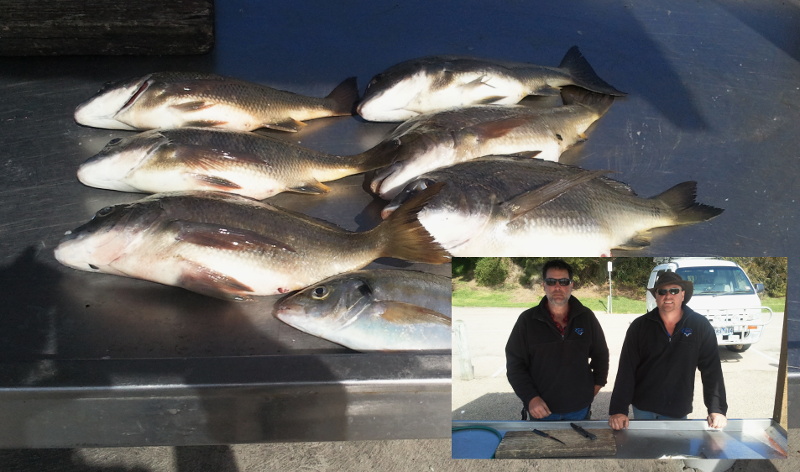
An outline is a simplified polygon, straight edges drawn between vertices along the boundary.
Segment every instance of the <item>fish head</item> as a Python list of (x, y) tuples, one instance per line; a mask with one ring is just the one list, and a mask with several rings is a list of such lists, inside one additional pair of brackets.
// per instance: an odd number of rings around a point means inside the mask
[(126, 275), (113, 267), (114, 262), (125, 254), (127, 248), (149, 227), (159, 218), (160, 212), (152, 210), (151, 205), (135, 203), (129, 204), (122, 204), (101, 208), (90, 221), (71, 231), (67, 231), (54, 252), (55, 257), (61, 264), (80, 270), (121, 275)]
[(358, 114), (368, 121), (389, 122), (395, 122), (404, 121), (421, 114), (417, 111), (410, 109), (408, 105), (417, 100), (420, 91), (428, 88), (426, 75), (421, 72), (411, 74), (387, 72), (375, 75), (369, 83), (362, 99), (357, 107)]
[(412, 133), (391, 138), (375, 147), (376, 152), (383, 152), (388, 157), (383, 161), (392, 163), (375, 173), (369, 184), (370, 190), (385, 199), (394, 198), (408, 182), (424, 173), (445, 165), (455, 159), (457, 148), (455, 141), (448, 136), (435, 135), (431, 133)]
[(167, 149), (170, 140), (157, 130), (152, 130), (129, 137), (112, 139), (101, 151), (80, 165), (77, 174), (79, 180), (86, 185), (98, 188), (130, 192), (136, 192), (141, 190), (126, 183), (126, 177), (152, 157)]
[(374, 298), (371, 287), (367, 281), (357, 275), (345, 275), (330, 278), (281, 299), (275, 306), (273, 314), (277, 318), (295, 328), (310, 334), (318, 336), (323, 336), (345, 328), (367, 307)]
[(132, 107), (135, 103), (147, 90), (153, 82), (150, 75), (148, 76), (105, 84), (94, 96), (77, 107), (74, 116), (75, 121), (82, 125), (98, 128), (131, 130), (137, 129), (117, 119), (119, 114)]

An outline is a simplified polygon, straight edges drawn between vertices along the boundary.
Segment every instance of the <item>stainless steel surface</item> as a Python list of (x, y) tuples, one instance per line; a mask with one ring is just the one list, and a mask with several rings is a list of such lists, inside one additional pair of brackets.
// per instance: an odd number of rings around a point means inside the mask
[[(142, 196), (83, 187), (74, 176), (78, 165), (123, 132), (85, 128), (73, 123), (72, 112), (105, 82), (159, 70), (210, 71), (321, 97), (347, 76), (357, 75), (362, 90), (372, 75), (403, 59), (437, 53), (467, 54), (556, 65), (569, 47), (576, 44), (602, 78), (628, 93), (589, 132), (589, 141), (568, 152), (561, 161), (593, 169), (609, 169), (643, 196), (654, 195), (679, 182), (697, 179), (700, 202), (726, 209), (720, 217), (703, 224), (656, 232), (652, 245), (634, 255), (789, 255), (789, 363), (797, 374), (800, 332), (797, 197), (793, 189), (798, 173), (797, 130), (800, 114), (800, 51), (797, 38), (800, 10), (797, 2), (744, 2), (616, 1), (537, 2), (534, 12), (528, 2), (336, 2), (272, 3), (234, 0), (217, 3), (217, 45), (210, 55), (185, 57), (100, 57), (0, 58), (0, 285), (0, 446), (187, 444), (219, 442), (337, 439), (360, 437), (448, 437), (450, 355), (399, 355), (386, 364), (382, 355), (360, 355), (286, 327), (269, 314), (274, 297), (251, 304), (226, 303), (146, 282), (75, 271), (58, 265), (51, 252), (64, 232), (84, 222), (101, 207)], [(336, 182), (329, 196), (279, 195), (271, 201), (331, 221), (353, 231), (375, 226), (381, 205), (362, 191), (360, 176)], [(299, 134), (270, 134), (329, 152), (357, 153), (377, 143), (393, 126), (339, 117), (315, 121)], [(318, 401), (337, 385), (329, 409), (343, 414), (324, 431), (309, 423), (328, 405)], [(294, 380), (276, 383), (258, 369), (298, 369)], [(122, 417), (131, 428), (137, 415), (146, 420), (139, 435), (112, 425)], [(231, 404), (244, 398), (244, 411), (261, 411), (262, 415), (225, 416)], [(798, 376), (791, 376), (790, 411), (797, 411)], [(373, 423), (348, 420), (357, 412), (380, 412)], [(175, 424), (198, 425), (192, 435), (170, 430)], [(304, 392), (300, 399), (279, 394), (286, 388)], [(323, 380), (313, 372), (337, 364)], [(445, 274), (449, 267), (412, 266)], [(196, 373), (203, 372), (202, 389), (195, 386)], [(408, 266), (401, 262), (385, 260), (379, 265)], [(193, 408), (175, 406), (185, 399)], [(173, 423), (157, 423), (161, 414)], [(399, 380), (403, 388), (386, 388)]]
[[(718, 431), (709, 429), (705, 420), (649, 421), (631, 421), (629, 428), (614, 433), (617, 450), (616, 459), (696, 458), (703, 459), (784, 459), (788, 451), (787, 432), (770, 419), (744, 419), (730, 421), (724, 430)], [(487, 426), (504, 434), (509, 431), (528, 431), (534, 428), (550, 430), (571, 429), (568, 421), (546, 422), (517, 421), (511, 422), (487, 422), (453, 421), (452, 427)], [(608, 429), (608, 421), (582, 421), (575, 422), (586, 429)], [(454, 450), (458, 449), (459, 433), (453, 434)]]

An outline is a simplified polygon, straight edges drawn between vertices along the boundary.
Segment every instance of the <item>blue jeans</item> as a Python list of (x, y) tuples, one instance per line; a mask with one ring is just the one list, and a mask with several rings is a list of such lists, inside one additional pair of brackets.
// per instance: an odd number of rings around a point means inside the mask
[(680, 418), (672, 417), (667, 416), (648, 411), (638, 409), (634, 406), (632, 406), (634, 419), (639, 420), (682, 420), (687, 419), (688, 415)]
[(558, 413), (552, 413), (546, 417), (540, 419), (532, 418), (529, 414), (529, 419), (533, 421), (576, 421), (588, 419), (590, 412), (590, 407), (586, 407), (586, 408), (576, 411), (562, 414)]

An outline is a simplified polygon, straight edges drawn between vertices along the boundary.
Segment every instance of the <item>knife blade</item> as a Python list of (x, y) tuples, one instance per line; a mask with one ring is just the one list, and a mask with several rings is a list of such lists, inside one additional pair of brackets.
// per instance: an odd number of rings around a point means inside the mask
[(560, 443), (566, 445), (564, 442), (554, 437), (549, 434), (544, 432), (537, 429), (534, 429), (531, 431), (538, 435), (544, 437), (551, 439)]
[(596, 435), (585, 430), (585, 429), (578, 425), (573, 423), (569, 423), (572, 428), (583, 436), (591, 440), (595, 440), (597, 439)]

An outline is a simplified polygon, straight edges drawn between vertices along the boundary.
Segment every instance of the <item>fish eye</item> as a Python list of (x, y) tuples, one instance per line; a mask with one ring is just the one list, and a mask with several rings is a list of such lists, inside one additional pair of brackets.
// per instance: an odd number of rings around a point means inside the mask
[(413, 185), (413, 190), (417, 191), (421, 191), (426, 190), (431, 182), (430, 181), (426, 179), (421, 179), (423, 180), (417, 180)]
[(114, 212), (115, 207), (111, 206), (108, 206), (101, 209), (96, 213), (96, 217), (101, 217), (101, 218), (109, 215)]
[(313, 289), (311, 294), (313, 299), (320, 300), (324, 300), (329, 295), (329, 291), (327, 287), (323, 285), (319, 286), (318, 286)]

